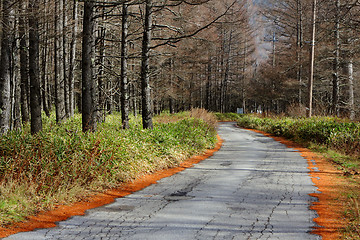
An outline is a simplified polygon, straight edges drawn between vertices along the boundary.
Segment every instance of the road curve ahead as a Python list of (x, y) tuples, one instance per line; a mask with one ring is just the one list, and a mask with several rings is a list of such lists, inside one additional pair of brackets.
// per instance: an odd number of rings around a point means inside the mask
[(117, 199), (113, 204), (87, 211), (86, 216), (76, 216), (64, 222), (60, 222), (56, 228), (39, 230), (31, 232), (15, 234), (5, 239), (67, 239), (137, 239), (141, 240), (148, 239), (160, 240), (185, 239), (272, 239), (291, 240), (320, 239), (320, 236), (309, 234), (315, 224), (312, 219), (316, 217), (316, 212), (309, 210), (310, 203), (315, 200), (307, 194), (317, 192), (310, 178), (306, 160), (301, 157), (299, 153), (269, 138), (254, 132), (236, 128), (233, 123), (221, 123), (219, 127), (219, 134), (225, 141), (221, 150), (212, 157), (207, 159), (191, 168), (170, 177), (161, 180), (156, 184), (126, 197)]

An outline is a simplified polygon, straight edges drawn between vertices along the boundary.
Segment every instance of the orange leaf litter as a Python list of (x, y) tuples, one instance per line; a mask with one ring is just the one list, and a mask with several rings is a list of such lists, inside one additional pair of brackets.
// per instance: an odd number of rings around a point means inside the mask
[[(116, 198), (123, 197), (140, 190), (156, 182), (161, 179), (175, 174), (211, 156), (220, 149), (223, 141), (218, 135), (218, 142), (215, 148), (207, 151), (204, 155), (192, 157), (181, 163), (179, 167), (158, 171), (152, 174), (144, 176), (117, 189), (110, 190), (104, 193), (100, 193), (93, 196), (86, 201), (80, 202), (70, 205), (64, 205), (56, 206), (54, 210), (41, 212), (35, 216), (30, 216), (26, 221), (17, 223), (12, 225), (7, 228), (0, 228), (0, 239), (19, 232), (30, 231), (39, 228), (50, 228), (56, 226), (56, 222), (63, 221), (75, 215), (84, 215), (86, 210), (98, 207), (113, 202)], [(312, 180), (321, 193), (309, 194), (312, 196), (318, 198), (318, 201), (312, 203), (311, 209), (316, 211), (319, 216), (313, 220), (320, 226), (313, 229), (312, 233), (320, 235), (324, 240), (329, 239), (339, 239), (339, 229), (345, 225), (342, 219), (342, 206), (339, 200), (342, 181), (339, 177), (342, 174), (330, 163), (309, 150), (293, 142), (282, 137), (276, 137), (270, 134), (260, 131), (251, 129), (246, 129), (263, 134), (276, 140), (282, 143), (288, 147), (299, 151), (304, 158), (307, 159)], [(313, 170), (316, 167), (318, 171)]]

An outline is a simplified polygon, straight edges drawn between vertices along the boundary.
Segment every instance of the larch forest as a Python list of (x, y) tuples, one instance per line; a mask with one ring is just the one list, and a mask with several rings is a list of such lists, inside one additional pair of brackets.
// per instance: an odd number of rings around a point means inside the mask
[(360, 3), (356, 0), (317, 1), (313, 0), (272, 0), (262, 1), (240, 0), (37, 0), (1, 0), (0, 113), (0, 131), (2, 135), (15, 129), (20, 129), (29, 121), (33, 135), (42, 130), (42, 118), (54, 112), (59, 125), (78, 112), (82, 114), (82, 131), (95, 131), (98, 124), (114, 111), (121, 112), (122, 120), (120, 124), (125, 130), (129, 125), (129, 115), (141, 114), (144, 128), (153, 128), (152, 116), (165, 110), (172, 113), (193, 108), (204, 108), (213, 112), (275, 113), (294, 116), (319, 115), (329, 115), (348, 118), (352, 120), (359, 119), (360, 113), (359, 55)]

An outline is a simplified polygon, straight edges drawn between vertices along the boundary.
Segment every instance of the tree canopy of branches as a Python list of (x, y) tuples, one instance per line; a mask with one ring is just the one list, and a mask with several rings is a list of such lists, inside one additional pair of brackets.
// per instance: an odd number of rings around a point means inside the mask
[(184, 0), (144, 0), (104, 1), (86, 0), (81, 1), (49, 0), (2, 0), (1, 5), (2, 16), (0, 91), (0, 116), (1, 134), (5, 134), (10, 130), (20, 127), (30, 120), (33, 135), (42, 130), (42, 111), (48, 116), (54, 111), (58, 125), (78, 111), (82, 114), (83, 131), (95, 131), (98, 123), (105, 120), (106, 115), (114, 111), (120, 111), (122, 115), (122, 128), (128, 128), (129, 114), (143, 115), (143, 128), (152, 128), (152, 114), (167, 110), (173, 112), (188, 109), (192, 107), (205, 107), (214, 111), (233, 111), (240, 105), (244, 104), (253, 60), (254, 44), (249, 18), (249, 4), (240, 1)]
[[(357, 83), (359, 50), (358, 45), (359, 5), (358, 1), (346, 0), (337, 0), (335, 1), (317, 1), (316, 12), (315, 65), (314, 72), (314, 94), (312, 99), (314, 103), (314, 113), (318, 115), (331, 115), (348, 117), (353, 120), (359, 112), (358, 108), (360, 99), (359, 84)], [(265, 76), (259, 75), (260, 81), (270, 81), (277, 78), (278, 82), (279, 91), (274, 91), (274, 95), (269, 97), (274, 101), (272, 105), (260, 103), (272, 110), (284, 112), (296, 106), (299, 113), (304, 113), (308, 101), (306, 97), (308, 93), (306, 84), (309, 77), (309, 50), (311, 38), (312, 5), (314, 1), (284, 0), (280, 1), (270, 1), (263, 9), (263, 13), (269, 24), (268, 30), (275, 32), (278, 38), (276, 52), (268, 54), (276, 54), (277, 62), (274, 70), (268, 64), (264, 71)], [(278, 95), (275, 93), (283, 93)]]

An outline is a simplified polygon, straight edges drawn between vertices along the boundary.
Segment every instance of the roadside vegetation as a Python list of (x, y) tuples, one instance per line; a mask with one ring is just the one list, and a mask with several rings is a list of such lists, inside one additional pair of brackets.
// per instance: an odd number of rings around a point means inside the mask
[(261, 117), (257, 115), (241, 115), (236, 123), (241, 127), (255, 129), (276, 135), (285, 137), (299, 143), (315, 152), (319, 153), (327, 159), (337, 164), (338, 168), (343, 171), (348, 183), (348, 187), (344, 193), (347, 199), (345, 217), (349, 224), (345, 227), (343, 239), (360, 239), (360, 209), (359, 205), (360, 201), (359, 191), (360, 181), (359, 175), (360, 171), (360, 123), (343, 119), (331, 117), (295, 118), (285, 117)]
[(206, 149), (214, 147), (216, 140), (216, 118), (202, 109), (196, 109), (189, 112), (185, 112), (173, 115), (165, 114), (155, 117), (154, 130), (142, 129), (140, 118), (131, 118), (130, 128), (126, 131), (121, 128), (121, 117), (119, 113), (108, 116), (105, 122), (100, 125), (97, 131), (93, 133), (81, 131), (81, 116), (77, 115), (60, 125), (56, 124), (55, 115), (48, 118), (44, 116), (44, 130), (36, 135), (31, 135), (29, 125), (22, 131), (12, 131), (0, 139), (0, 225), (4, 226), (12, 222), (21, 221), (27, 216), (41, 210), (51, 209), (54, 205), (71, 203), (85, 198), (95, 191), (101, 191), (116, 187), (141, 175), (175, 166), (190, 156), (202, 153)]

